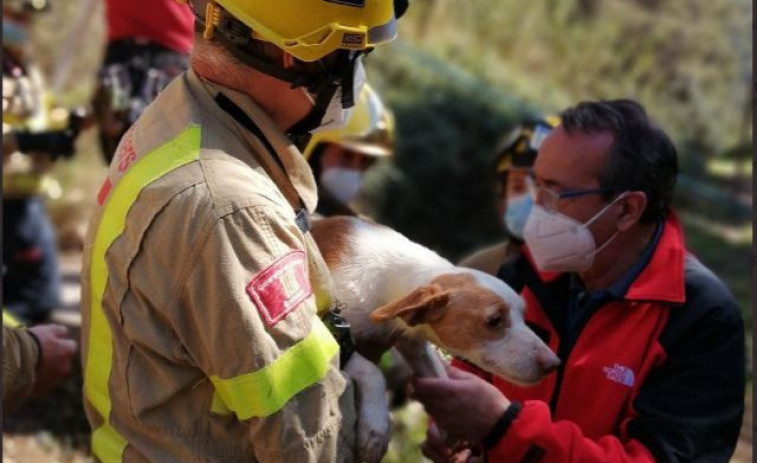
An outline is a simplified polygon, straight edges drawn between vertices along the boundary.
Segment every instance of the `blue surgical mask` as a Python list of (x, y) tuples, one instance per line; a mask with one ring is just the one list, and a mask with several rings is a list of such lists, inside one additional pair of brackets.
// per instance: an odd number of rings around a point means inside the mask
[(531, 194), (523, 194), (507, 200), (507, 207), (505, 215), (505, 224), (511, 235), (519, 240), (523, 240), (524, 234), (523, 234), (525, 226), (533, 205), (533, 199)]
[(28, 38), (28, 27), (14, 20), (4, 17), (2, 25), (2, 34), (3, 44), (6, 45), (18, 47), (23, 46), (26, 42)]
[(356, 169), (337, 167), (332, 167), (324, 169), (320, 176), (320, 182), (323, 188), (329, 192), (333, 197), (344, 205), (348, 205), (358, 194), (362, 184), (363, 176), (362, 171)]

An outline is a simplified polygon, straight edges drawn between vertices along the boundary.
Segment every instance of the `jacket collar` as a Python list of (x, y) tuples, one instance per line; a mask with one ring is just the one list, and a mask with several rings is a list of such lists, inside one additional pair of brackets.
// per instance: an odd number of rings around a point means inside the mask
[[(676, 304), (681, 304), (685, 302), (685, 282), (684, 265), (686, 253), (683, 232), (677, 217), (673, 210), (668, 210), (667, 217), (663, 225), (662, 233), (650, 261), (633, 282), (624, 296), (625, 299), (634, 301), (651, 300)], [(547, 283), (555, 282), (563, 274), (558, 272), (542, 272), (536, 266), (528, 248), (524, 246), (524, 253), (530, 264), (542, 282)]]
[[(215, 97), (221, 92), (246, 114), (258, 127), (273, 148), (276, 153), (269, 153), (265, 149), (263, 155), (269, 157), (277, 155), (282, 164), (273, 159), (269, 160), (267, 170), (274, 173), (278, 170), (283, 175), (279, 176), (274, 174), (272, 178), (284, 195), (288, 197), (287, 190), (291, 190), (286, 183), (290, 183), (303, 203), (308, 212), (313, 213), (317, 202), (317, 190), (315, 180), (309, 165), (302, 154), (256, 103), (247, 95), (201, 78), (191, 67), (187, 72), (187, 80), (189, 85), (203, 101), (203, 107), (226, 125), (238, 127), (244, 137), (254, 147), (260, 145), (260, 141), (248, 130), (243, 128), (231, 115), (227, 113), (216, 104)], [(290, 203), (296, 206), (297, 201), (293, 198), (289, 198)], [(283, 173), (278, 166), (283, 166)]]

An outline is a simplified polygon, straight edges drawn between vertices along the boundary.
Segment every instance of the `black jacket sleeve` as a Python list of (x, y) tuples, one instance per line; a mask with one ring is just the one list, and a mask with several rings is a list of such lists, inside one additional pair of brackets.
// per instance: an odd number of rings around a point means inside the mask
[(691, 256), (686, 261), (686, 301), (683, 306), (672, 308), (668, 323), (659, 340), (667, 355), (666, 361), (650, 375), (633, 404), (640, 416), (629, 423), (628, 431), (631, 437), (638, 439), (651, 451), (659, 463), (728, 463), (736, 445), (744, 412), (745, 372), (744, 326), (740, 312), (731, 294), (713, 274)]

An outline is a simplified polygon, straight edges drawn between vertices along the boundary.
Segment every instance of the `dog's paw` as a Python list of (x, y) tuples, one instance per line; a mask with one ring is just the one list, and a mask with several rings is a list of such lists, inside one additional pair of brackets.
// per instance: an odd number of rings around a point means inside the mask
[(387, 451), (390, 435), (391, 423), (386, 396), (386, 385), (380, 369), (355, 352), (344, 370), (354, 380), (356, 393), (357, 416), (356, 459), (357, 463), (378, 463)]
[(378, 463), (388, 450), (391, 428), (391, 421), (388, 413), (379, 415), (374, 413), (369, 419), (363, 419), (358, 423), (357, 436), (357, 463)]

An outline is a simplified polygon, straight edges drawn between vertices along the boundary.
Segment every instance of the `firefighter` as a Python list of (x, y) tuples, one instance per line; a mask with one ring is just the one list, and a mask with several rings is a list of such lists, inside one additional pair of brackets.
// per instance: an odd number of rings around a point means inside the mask
[(170, 82), (123, 137), (98, 196), (98, 205), (88, 231), (83, 277), (83, 343), (85, 408), (93, 430), (91, 447), (98, 461), (222, 462), (304, 462), (379, 461), (387, 443), (375, 444), (371, 420), (357, 420), (351, 368), (377, 368), (354, 351), (347, 328), (336, 312), (327, 268), (309, 232), (308, 215), (314, 211), (317, 198), (314, 176), (301, 152), (314, 130), (336, 128), (345, 122), (364, 82), (362, 54), (396, 37), (396, 19), (403, 10), (392, 1), (338, 0), (193, 0), (197, 31), (188, 71)]

